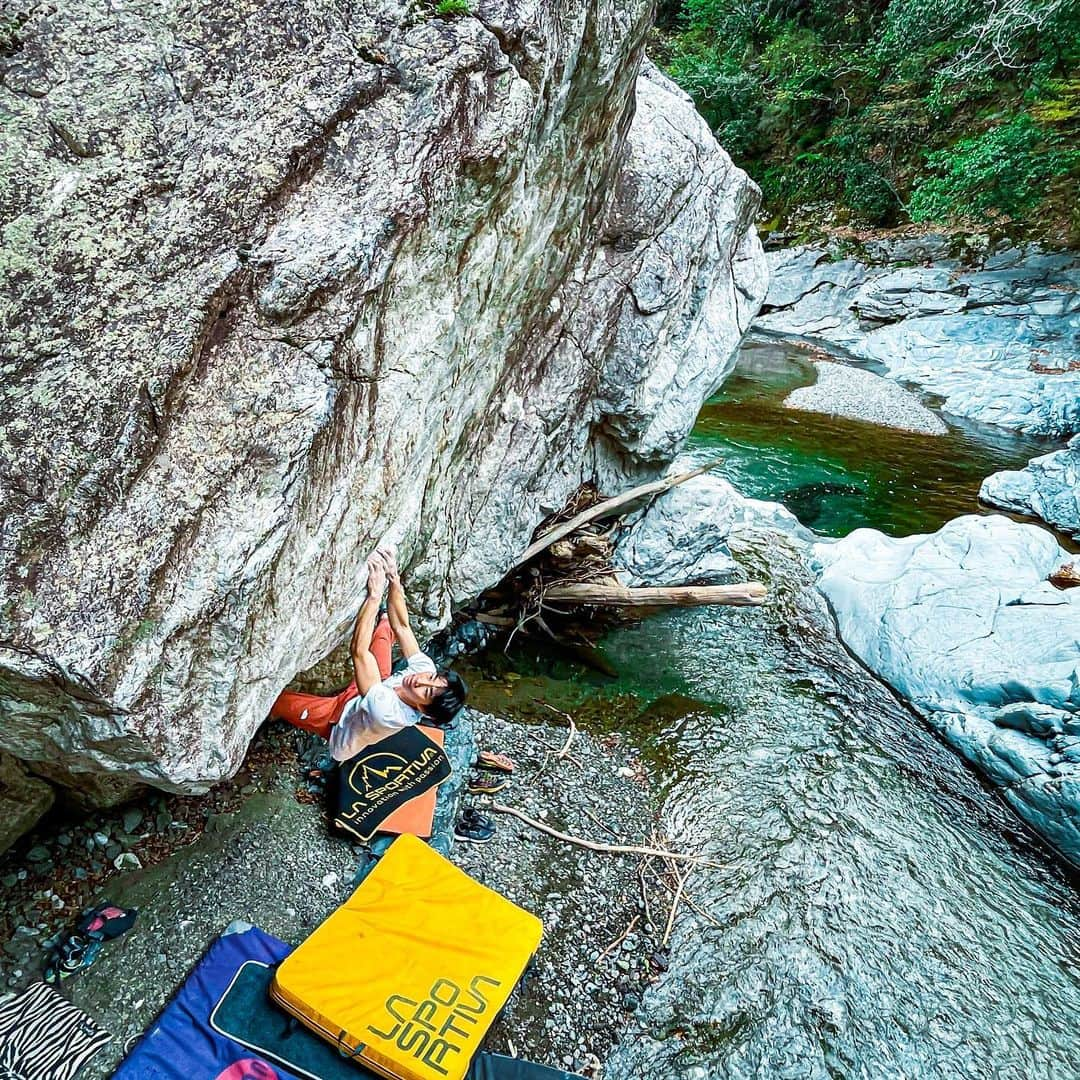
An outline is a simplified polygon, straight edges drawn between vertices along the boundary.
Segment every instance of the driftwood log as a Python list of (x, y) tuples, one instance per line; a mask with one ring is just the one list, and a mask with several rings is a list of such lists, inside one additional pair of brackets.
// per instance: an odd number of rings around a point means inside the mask
[(526, 549), (509, 570), (516, 569), (563, 538), (578, 530), (584, 525), (627, 513), (638, 503), (668, 490), (714, 467), (720, 462), (712, 462), (706, 465), (681, 474), (645, 484), (613, 497), (599, 502), (543, 534)]
[(733, 606), (759, 606), (765, 603), (768, 591), (761, 582), (750, 582), (712, 586), (680, 586), (632, 588), (617, 584), (584, 582), (557, 584), (546, 587), (543, 595), (544, 601), (567, 602), (586, 605), (630, 607), (726, 605)]

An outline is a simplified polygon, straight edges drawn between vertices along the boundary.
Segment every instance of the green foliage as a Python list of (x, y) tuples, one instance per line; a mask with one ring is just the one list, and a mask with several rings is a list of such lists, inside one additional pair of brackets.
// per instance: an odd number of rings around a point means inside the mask
[(1034, 220), (1043, 193), (1077, 170), (1074, 156), (1065, 145), (1080, 129), (1080, 4), (1073, 0), (680, 0), (663, 4), (668, 71), (693, 97), (720, 141), (762, 186), (769, 213), (829, 199), (854, 219), (878, 225), (900, 221), (907, 204), (920, 221), (938, 221), (987, 213)]
[(467, 15), (471, 13), (469, 0), (439, 0), (435, 9), (436, 15), (445, 17), (448, 16)]
[(927, 155), (927, 165), (936, 174), (919, 181), (911, 195), (909, 213), (913, 221), (938, 221), (952, 217), (984, 217), (995, 214), (1018, 217), (1033, 209), (1042, 201), (1050, 184), (1080, 164), (1080, 151), (1063, 145), (1062, 137), (1036, 123), (1030, 116), (1024, 114), (974, 137), (960, 140), (953, 146)]

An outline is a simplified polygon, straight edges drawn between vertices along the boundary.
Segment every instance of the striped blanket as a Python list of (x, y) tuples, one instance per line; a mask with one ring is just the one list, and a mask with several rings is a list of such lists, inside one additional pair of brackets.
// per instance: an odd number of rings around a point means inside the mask
[(0, 1007), (0, 1080), (71, 1080), (79, 1070), (111, 1038), (92, 1019), (45, 983), (36, 983), (16, 998)]

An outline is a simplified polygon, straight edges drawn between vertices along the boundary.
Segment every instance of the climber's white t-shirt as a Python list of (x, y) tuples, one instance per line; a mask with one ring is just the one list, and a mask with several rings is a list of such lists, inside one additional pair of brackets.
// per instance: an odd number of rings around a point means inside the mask
[(409, 658), (406, 667), (371, 688), (366, 695), (357, 697), (348, 702), (338, 723), (332, 727), (329, 742), (331, 756), (338, 761), (345, 761), (367, 746), (403, 727), (415, 724), (421, 719), (421, 713), (401, 700), (394, 690), (406, 676), (415, 673), (435, 673), (437, 669), (430, 657), (420, 651)]

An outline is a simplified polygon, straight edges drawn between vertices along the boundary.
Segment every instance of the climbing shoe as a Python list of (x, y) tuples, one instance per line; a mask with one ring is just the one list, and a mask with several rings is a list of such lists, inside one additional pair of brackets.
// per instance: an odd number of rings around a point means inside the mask
[(469, 777), (467, 784), (467, 790), (470, 794), (483, 795), (492, 795), (502, 790), (508, 786), (510, 780), (504, 776), (480, 773)]
[(456, 840), (472, 843), (487, 843), (493, 838), (495, 831), (493, 824), (490, 820), (477, 812), (474, 808), (467, 807), (454, 825), (454, 836)]
[(516, 763), (507, 755), (502, 753), (484, 750), (480, 751), (474, 764), (475, 767), (510, 774), (516, 769)]

